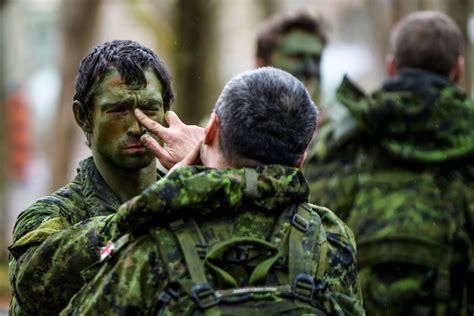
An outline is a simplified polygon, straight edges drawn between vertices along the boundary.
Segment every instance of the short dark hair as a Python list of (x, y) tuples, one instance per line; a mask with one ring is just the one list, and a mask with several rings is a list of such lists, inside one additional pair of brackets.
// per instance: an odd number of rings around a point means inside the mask
[(459, 28), (451, 18), (441, 12), (433, 11), (422, 11), (412, 13), (403, 18), (397, 25), (392, 33), (392, 48), (396, 67), (400, 69), (408, 67), (413, 68), (417, 68), (433, 72), (447, 77), (456, 64), (457, 60), (462, 54), (462, 36)]
[(279, 39), (284, 35), (291, 31), (300, 30), (313, 34), (321, 40), (324, 46), (326, 44), (327, 40), (323, 23), (321, 19), (304, 12), (298, 12), (300, 13), (280, 15), (274, 17), (267, 22), (259, 33), (257, 38), (256, 57), (263, 60), (267, 66), (270, 64), (271, 56), (277, 46)]
[[(83, 58), (80, 64), (75, 84), (75, 94), (73, 99), (81, 102), (90, 118), (93, 109), (91, 102), (97, 86), (103, 78), (106, 72), (111, 68), (116, 68), (124, 80), (126, 84), (135, 84), (146, 85), (145, 71), (150, 68), (156, 73), (163, 87), (163, 93), (164, 111), (169, 110), (170, 106), (174, 99), (174, 93), (171, 86), (171, 77), (165, 65), (153, 51), (145, 47), (134, 41), (128, 40), (114, 40), (95, 47), (88, 55)], [(90, 140), (90, 135), (86, 134), (89, 142)]]
[(271, 67), (264, 67), (254, 70), (245, 72), (232, 79), (224, 88), (218, 99), (214, 110), (219, 118), (219, 144), (225, 160), (234, 167), (240, 167), (249, 166), (248, 161), (260, 164), (280, 164), (290, 166), (295, 166), (306, 150), (316, 128), (317, 109), (306, 89), (300, 81), (287, 72)]

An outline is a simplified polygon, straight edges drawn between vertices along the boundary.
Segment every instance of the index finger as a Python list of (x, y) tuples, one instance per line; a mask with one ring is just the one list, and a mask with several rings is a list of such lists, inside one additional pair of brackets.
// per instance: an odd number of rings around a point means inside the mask
[(155, 135), (160, 137), (163, 138), (167, 133), (167, 128), (163, 126), (157, 122), (147, 117), (141, 110), (137, 109), (135, 109), (134, 113), (139, 122), (149, 131)]

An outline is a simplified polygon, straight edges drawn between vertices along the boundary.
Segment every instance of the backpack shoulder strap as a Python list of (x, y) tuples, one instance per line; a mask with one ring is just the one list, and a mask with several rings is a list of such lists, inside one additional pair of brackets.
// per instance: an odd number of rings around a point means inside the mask
[[(188, 296), (192, 298), (196, 305), (202, 309), (206, 309), (207, 315), (220, 315), (219, 310), (215, 307), (219, 302), (214, 289), (209, 285), (202, 260), (207, 253), (207, 248), (205, 240), (202, 234), (194, 220), (191, 218), (186, 220), (180, 219), (168, 224), (170, 229), (176, 237), (184, 259), (189, 277), (184, 272), (169, 271), (170, 283), (176, 282)], [(163, 250), (162, 255), (166, 257), (164, 261), (171, 263), (176, 261), (176, 257), (169, 251)], [(160, 234), (152, 234), (161, 246)], [(173, 296), (178, 297), (178, 293)], [(160, 293), (159, 297), (164, 294)], [(164, 300), (169, 302), (169, 299)]]
[(290, 282), (296, 278), (301, 273), (315, 276), (319, 279), (324, 273), (323, 269), (325, 265), (321, 264), (321, 260), (326, 260), (327, 247), (324, 229), (322, 229), (321, 218), (307, 203), (302, 203), (298, 205), (291, 218), (291, 226), (289, 237), (289, 278)]

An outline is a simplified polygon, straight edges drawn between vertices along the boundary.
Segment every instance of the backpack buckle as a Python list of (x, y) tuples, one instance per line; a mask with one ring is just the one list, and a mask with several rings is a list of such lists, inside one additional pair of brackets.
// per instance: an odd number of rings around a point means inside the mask
[(208, 252), (208, 245), (199, 243), (195, 245), (196, 250), (198, 254), (199, 258), (203, 259), (204, 258), (205, 258)]
[(169, 289), (162, 292), (160, 294), (158, 298), (158, 302), (162, 305), (166, 305), (167, 304), (173, 299), (177, 299), (180, 295), (180, 293), (175, 290), (171, 288), (169, 288)]
[(295, 278), (292, 285), (292, 291), (294, 296), (304, 301), (309, 301), (313, 299), (316, 288), (315, 282), (313, 277), (306, 273), (299, 273)]
[(198, 284), (193, 286), (191, 292), (191, 296), (197, 305), (202, 309), (206, 309), (216, 305), (219, 304), (220, 300), (216, 295), (216, 291), (207, 284)]
[(310, 225), (309, 221), (297, 213), (295, 213), (292, 218), (291, 222), (293, 226), (294, 226), (304, 233), (308, 230)]

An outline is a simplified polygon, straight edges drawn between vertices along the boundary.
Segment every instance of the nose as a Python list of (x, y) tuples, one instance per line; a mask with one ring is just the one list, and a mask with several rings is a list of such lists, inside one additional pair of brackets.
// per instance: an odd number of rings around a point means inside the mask
[(128, 132), (132, 135), (138, 137), (143, 136), (141, 135), (145, 134), (146, 130), (140, 123), (132, 112), (131, 112), (129, 116), (129, 127)]
[(306, 80), (313, 78), (320, 79), (320, 71), (319, 67), (311, 57), (306, 57), (304, 61), (303, 68), (303, 78)]

